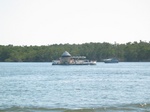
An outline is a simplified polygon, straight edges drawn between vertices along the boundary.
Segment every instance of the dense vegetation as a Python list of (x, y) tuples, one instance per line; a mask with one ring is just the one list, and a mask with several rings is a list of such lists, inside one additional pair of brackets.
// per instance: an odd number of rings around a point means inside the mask
[(15, 46), (11, 45), (3, 46), (5, 45), (0, 45), (0, 62), (50, 62), (55, 59), (58, 59), (64, 51), (68, 51), (71, 55), (75, 56), (77, 55), (86, 56), (88, 59), (93, 60), (101, 61), (106, 58), (115, 57), (119, 59), (121, 61), (134, 62), (145, 61), (143, 62), (148, 61), (150, 62), (150, 42), (145, 42), (141, 41), (139, 42), (135, 42), (131, 43), (131, 42), (124, 44), (112, 44), (104, 42), (105, 43), (94, 43), (74, 44), (58, 44), (43, 46)]

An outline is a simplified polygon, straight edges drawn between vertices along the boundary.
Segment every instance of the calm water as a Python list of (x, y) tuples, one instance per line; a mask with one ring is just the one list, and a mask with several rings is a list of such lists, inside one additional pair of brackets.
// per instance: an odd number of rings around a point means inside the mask
[(51, 63), (0, 63), (0, 112), (150, 112), (150, 63), (123, 63), (113, 64), (97, 63), (97, 65), (89, 66), (91, 65), (65, 66), (52, 66)]

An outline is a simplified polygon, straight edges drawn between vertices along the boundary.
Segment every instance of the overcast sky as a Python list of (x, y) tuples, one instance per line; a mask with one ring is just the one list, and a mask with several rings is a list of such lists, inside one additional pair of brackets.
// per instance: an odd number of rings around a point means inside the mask
[(0, 45), (6, 45), (10, 44), (17, 45), (47, 45), (65, 43), (74, 44), (79, 44), (89, 42), (107, 42), (112, 43), (116, 42), (119, 43), (123, 43), (137, 41), (141, 40), (149, 42), (150, 40), (150, 0), (0, 0)]

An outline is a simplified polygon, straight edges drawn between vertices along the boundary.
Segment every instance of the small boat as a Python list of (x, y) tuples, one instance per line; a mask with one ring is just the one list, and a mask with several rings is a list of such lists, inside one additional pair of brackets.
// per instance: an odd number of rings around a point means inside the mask
[(109, 59), (104, 59), (104, 62), (107, 63), (118, 63), (120, 61), (118, 59), (114, 58), (107, 58)]
[(66, 50), (61, 56), (59, 60), (53, 60), (52, 65), (96, 65), (96, 61), (91, 61), (87, 60), (85, 56), (71, 56)]

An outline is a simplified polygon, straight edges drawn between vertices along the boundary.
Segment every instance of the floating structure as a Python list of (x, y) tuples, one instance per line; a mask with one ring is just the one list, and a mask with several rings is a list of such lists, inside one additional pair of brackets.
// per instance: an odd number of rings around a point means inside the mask
[(87, 60), (85, 56), (71, 56), (71, 54), (66, 51), (61, 55), (61, 56), (59, 60), (53, 60), (52, 65), (96, 65), (96, 61), (91, 61)]
[(118, 59), (114, 58), (110, 58), (102, 60), (106, 63), (118, 63), (120, 61)]

